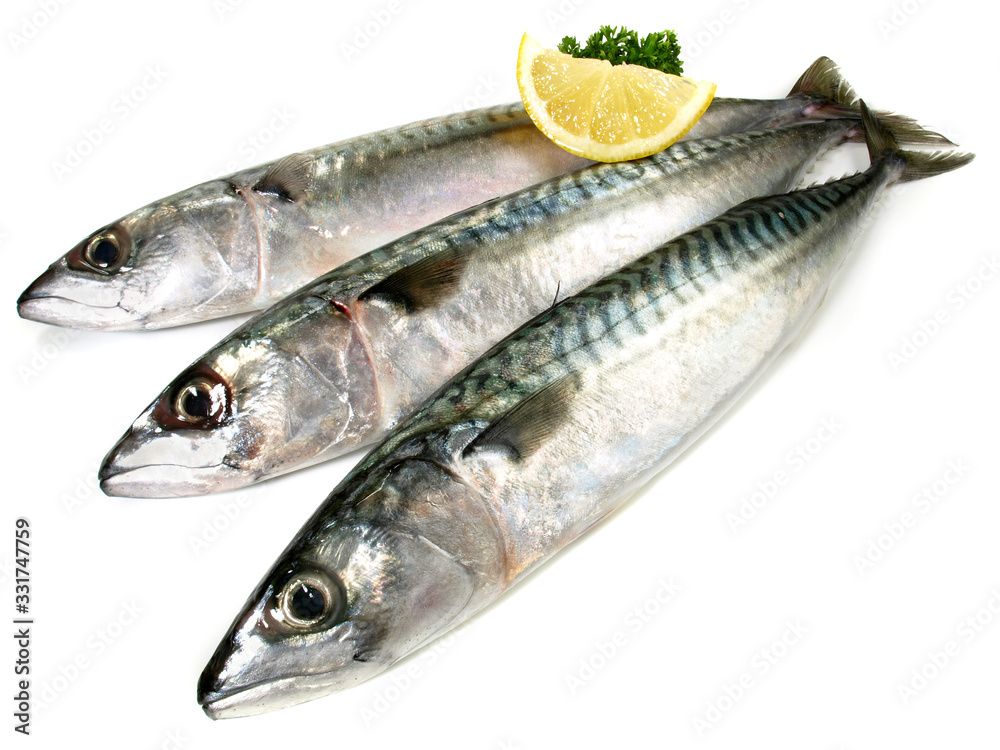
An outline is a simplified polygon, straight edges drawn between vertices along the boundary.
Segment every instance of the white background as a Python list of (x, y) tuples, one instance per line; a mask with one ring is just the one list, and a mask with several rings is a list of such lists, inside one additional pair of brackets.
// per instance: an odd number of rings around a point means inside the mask
[[(68, 748), (87, 736), (109, 747), (396, 747), (515, 748), (649, 746), (899, 747), (996, 746), (1000, 656), (1000, 605), (997, 487), (997, 328), (1000, 280), (990, 279), (960, 310), (950, 301), (996, 251), (996, 11), (977, 3), (747, 0), (698, 3), (513, 1), (488, 4), (404, 0), (345, 3), (99, 2), (54, 4), (9, 0), (0, 14), (3, 120), (0, 142), (0, 253), (3, 263), (5, 437), (1, 617), (13, 620), (13, 524), (19, 515), (32, 522), (32, 687), (36, 700), (30, 741), (38, 748)], [(194, 701), (197, 676), (244, 599), (305, 518), (359, 457), (355, 455), (236, 494), (175, 500), (108, 499), (96, 489), (95, 471), (104, 453), (169, 379), (234, 326), (231, 320), (147, 334), (72, 334), (15, 317), (15, 297), (44, 267), (93, 230), (138, 206), (211, 177), (291, 152), (460, 108), (513, 101), (516, 46), (525, 29), (552, 46), (566, 33), (584, 36), (603, 23), (679, 31), (688, 75), (717, 81), (719, 96), (779, 97), (816, 56), (830, 55), (869, 103), (917, 117), (980, 155), (971, 167), (897, 190), (862, 236), (827, 302), (803, 338), (730, 415), (635, 501), (436, 649), (352, 691), (263, 717), (211, 723)], [(738, 533), (726, 521), (744, 499), (782, 470), (789, 479)], [(915, 524), (863, 573), (855, 558), (907, 511)], [(898, 690), (951, 640), (959, 653), (907, 703)], [(55, 168), (105, 116), (113, 130), (68, 175)], [(941, 309), (949, 319), (900, 367), (888, 358)], [(969, 467), (925, 513), (913, 498), (942, 479), (951, 460)], [(760, 652), (781, 639), (790, 622), (808, 630), (764, 674)], [(822, 179), (865, 166), (865, 149), (856, 146), (816, 169)], [(141, 84), (149, 66), (165, 75), (124, 118), (121, 98)], [(13, 650), (8, 636), (0, 695), (14, 695)], [(663, 580), (680, 589), (666, 606), (655, 601)], [(621, 631), (615, 654), (603, 662), (598, 647)], [(981, 631), (960, 630), (961, 620), (982, 610)], [(753, 684), (732, 702), (725, 691), (742, 677)], [(2, 732), (12, 735), (14, 703), (7, 698)], [(599, 666), (580, 687), (581, 660)], [(658, 611), (641, 622), (632, 611), (645, 605)], [(810, 456), (804, 464), (787, 460), (798, 446)], [(366, 28), (375, 13), (389, 22)]]

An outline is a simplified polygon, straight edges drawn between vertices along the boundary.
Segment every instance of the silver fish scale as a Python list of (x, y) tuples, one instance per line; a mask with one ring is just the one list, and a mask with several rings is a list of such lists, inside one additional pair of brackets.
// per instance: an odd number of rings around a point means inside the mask
[[(443, 221), (417, 231), (346, 263), (304, 287), (296, 296), (319, 296), (332, 301), (355, 297), (374, 284), (417, 260), (449, 248), (481, 244), (488, 235), (519, 232), (532, 225), (541, 225), (560, 215), (576, 210), (579, 205), (593, 199), (601, 192), (611, 193), (635, 187), (638, 183), (654, 183), (668, 173), (682, 171), (688, 164), (710, 159), (722, 149), (735, 150), (774, 138), (774, 131), (755, 131), (716, 138), (678, 143), (664, 151), (638, 161), (595, 165), (511, 196), (501, 197), (458, 213)], [(811, 124), (818, 141), (844, 130), (844, 121)], [(251, 322), (258, 328), (267, 325), (265, 314)]]
[(769, 254), (782, 252), (788, 242), (818, 228), (845, 204), (872, 201), (885, 180), (883, 168), (793, 193), (749, 201), (652, 252), (538, 316), (484, 355), (476, 364), (457, 376), (360, 464), (345, 482), (362, 477), (384, 460), (397, 461), (401, 456), (434, 455), (437, 460), (453, 460), (477, 433), (543, 387), (560, 377), (580, 372), (609, 359), (609, 351), (627, 352), (633, 340), (643, 339), (653, 325), (665, 322), (671, 313), (702, 296), (725, 275), (737, 273)]
[[(687, 163), (705, 160), (722, 148), (737, 148), (773, 137), (772, 132), (760, 131), (705, 140), (679, 143), (664, 151), (639, 161), (596, 165), (511, 196), (501, 197), (458, 213), (448, 219), (426, 227), (347, 262), (303, 287), (284, 302), (256, 316), (234, 335), (250, 343), (260, 336), (279, 335), (286, 326), (293, 325), (320, 300), (326, 303), (354, 298), (378, 282), (419, 260), (451, 247), (466, 247), (485, 243), (489, 235), (515, 233), (532, 224), (541, 225), (555, 217), (577, 209), (578, 205), (594, 198), (599, 191), (615, 192), (639, 182), (654, 182), (668, 172), (681, 171)], [(809, 126), (835, 132), (843, 129), (842, 120)]]
[[(406, 482), (435, 465), (467, 488), (455, 497), (478, 495), (494, 526), (504, 568), (497, 580), (489, 554), (478, 568), (479, 546), (435, 536), (436, 543), (481, 575), (482, 589), (460, 620), (473, 613), (618, 506), (715, 421), (807, 320), (846, 254), (855, 229), (891, 177), (892, 167), (882, 163), (863, 174), (795, 193), (747, 202), (666, 244), (535, 318), (495, 347), (439, 391), (354, 469), (300, 532), (295, 549), (302, 552), (340, 527), (391, 529), (410, 522), (427, 498)], [(465, 451), (489, 428), (539, 392), (566, 377), (577, 381), (567, 417), (534, 454), (523, 458), (502, 450)], [(747, 319), (767, 329), (750, 341), (740, 329)]]
[(405, 153), (406, 149), (399, 149), (400, 143), (410, 143), (415, 151), (434, 147), (439, 142), (452, 143), (464, 139), (471, 140), (482, 137), (484, 131), (492, 131), (495, 124), (514, 124), (534, 127), (527, 113), (519, 102), (484, 109), (471, 111), (466, 115), (448, 115), (418, 122), (399, 128), (391, 128), (354, 139), (332, 153), (324, 146), (309, 152), (334, 161), (341, 158), (348, 159), (357, 164), (362, 164), (373, 154), (381, 154), (387, 151)]
[[(483, 109), (470, 111), (467, 115), (448, 115), (413, 123), (407, 126), (379, 131), (352, 141), (349, 147), (338, 152), (361, 163), (369, 153), (392, 149), (402, 142), (412, 142), (414, 147), (422, 150), (438, 140), (452, 142), (464, 138), (473, 139), (481, 136), (483, 129), (496, 124), (514, 124), (535, 127), (521, 101)], [(763, 100), (715, 98), (707, 111), (685, 136), (685, 140), (708, 138), (735, 131), (771, 127), (792, 122), (802, 117), (803, 96), (777, 100)]]
[[(795, 194), (748, 203), (669, 244), (598, 283), (533, 322), (456, 381), (404, 429), (399, 455), (429, 456), (479, 492), (495, 516), (506, 553), (508, 585), (614, 509), (704, 431), (750, 384), (809, 318), (847, 252), (856, 227), (890, 177), (888, 169), (877, 168), (864, 175)], [(463, 452), (462, 448), (530, 397), (571, 375), (579, 387), (570, 397), (565, 422), (551, 431), (537, 453), (521, 459), (502, 450)], [(500, 370), (511, 367), (524, 350), (536, 353), (522, 372)]]
[[(745, 202), (669, 242), (642, 244), (635, 260), (544, 312), (468, 366), (397, 427), (327, 498), (266, 576), (223, 641), (199, 682), (199, 702), (214, 717), (240, 716), (290, 705), (358, 683), (466, 620), (621, 505), (728, 410), (799, 333), (820, 304), (876, 199), (890, 183), (938, 175), (969, 163), (971, 154), (899, 152), (886, 129), (863, 107), (870, 153), (880, 154), (866, 173), (795, 193)], [(334, 620), (315, 624), (307, 634), (280, 623), (298, 616), (289, 603), (306, 580), (324, 599), (339, 601), (336, 590), (347, 592)]]
[[(218, 427), (189, 434), (158, 429), (175, 408), (174, 391), (196, 375), (187, 370), (150, 406), (106, 460), (103, 477), (128, 492), (190, 492), (198, 486), (242, 485), (321, 460), (380, 439), (437, 390), (442, 382), (463, 369), (515, 327), (637, 257), (749, 197), (788, 190), (821, 152), (854, 136), (859, 125), (853, 120), (838, 120), (683, 144), (635, 163), (595, 165), (577, 174), (479, 205), (402, 238), (317, 279), (237, 330), (205, 355), (196, 365), (218, 374), (227, 386), (229, 411)], [(197, 461), (197, 476), (176, 467), (161, 472), (153, 465), (186, 466)], [(177, 457), (167, 462), (161, 450), (164, 433)], [(208, 453), (225, 458), (207, 472)]]
[[(594, 162), (562, 150), (538, 131), (521, 104), (509, 104), (422, 121), (307, 150), (197, 185), (140, 208), (92, 232), (33, 282), (18, 300), (18, 313), (29, 319), (66, 326), (108, 331), (159, 328), (267, 308), (338, 265), (470, 206), (576, 170)], [(792, 95), (780, 100), (731, 100), (716, 98), (682, 141), (858, 114), (855, 95), (829, 59), (819, 58), (800, 78)], [(112, 273), (95, 272), (87, 255), (101, 238), (117, 245)], [(922, 143), (946, 141), (900, 116), (889, 116), (901, 138)]]

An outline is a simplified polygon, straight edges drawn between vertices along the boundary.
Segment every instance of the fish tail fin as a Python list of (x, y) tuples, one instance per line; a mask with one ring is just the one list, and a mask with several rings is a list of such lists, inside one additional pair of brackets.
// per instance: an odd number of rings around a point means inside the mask
[(858, 116), (857, 103), (860, 99), (851, 85), (842, 75), (836, 63), (827, 57), (821, 56), (805, 70), (793, 86), (788, 96), (808, 95), (827, 100), (818, 106), (817, 111), (810, 113), (812, 116), (832, 118)]
[[(872, 112), (884, 130), (893, 137), (894, 143), (910, 146), (941, 146), (946, 144), (942, 142), (940, 134), (923, 127), (913, 120), (891, 116), (887, 117), (882, 112)], [(855, 116), (857, 126), (846, 135), (845, 142), (868, 144), (868, 132), (862, 121), (862, 114), (860, 108)], [(956, 145), (947, 140), (947, 144)]]
[[(816, 119), (857, 118), (861, 116), (859, 106), (860, 98), (832, 60), (824, 56), (814, 61), (800, 77), (790, 91), (789, 96), (801, 96), (809, 100), (802, 113), (805, 118)], [(920, 126), (914, 119), (897, 113), (877, 111), (878, 118), (891, 127), (898, 141), (905, 144), (922, 145), (954, 146), (955, 144), (943, 135)], [(864, 139), (859, 133), (859, 141)]]
[(895, 159), (899, 165), (899, 177), (894, 181), (901, 182), (908, 182), (945, 173), (961, 167), (972, 161), (975, 155), (967, 152), (944, 151), (924, 152), (905, 151), (899, 148), (897, 134), (894, 127), (870, 109), (859, 99), (859, 104), (868, 151), (872, 162), (887, 158)]

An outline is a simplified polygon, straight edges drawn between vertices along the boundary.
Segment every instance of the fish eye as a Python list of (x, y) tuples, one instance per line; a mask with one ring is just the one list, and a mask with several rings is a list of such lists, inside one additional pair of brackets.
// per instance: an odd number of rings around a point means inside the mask
[(229, 406), (229, 391), (223, 379), (209, 367), (200, 367), (175, 381), (176, 385), (163, 395), (158, 401), (152, 416), (162, 427), (177, 428), (211, 429), (219, 425), (227, 414)]
[(113, 235), (103, 235), (95, 238), (91, 242), (87, 247), (84, 254), (85, 259), (96, 267), (105, 270), (115, 263), (121, 250), (117, 240)]
[(289, 578), (280, 591), (277, 601), (282, 620), (291, 627), (299, 629), (308, 628), (329, 620), (339, 615), (342, 601), (342, 595), (340, 589), (326, 581), (324, 577), (310, 571), (297, 574)]
[(301, 580), (288, 590), (284, 606), (290, 620), (299, 623), (313, 623), (322, 618), (328, 608), (329, 602), (326, 593), (322, 588)]
[(175, 398), (174, 408), (177, 415), (183, 421), (195, 423), (201, 423), (219, 416), (224, 406), (224, 389), (221, 383), (213, 383), (204, 378), (195, 377), (180, 389)]
[(114, 274), (124, 266), (130, 254), (130, 242), (127, 233), (119, 227), (114, 227), (100, 232), (83, 242), (67, 255), (67, 263), (71, 268), (95, 272), (106, 275)]

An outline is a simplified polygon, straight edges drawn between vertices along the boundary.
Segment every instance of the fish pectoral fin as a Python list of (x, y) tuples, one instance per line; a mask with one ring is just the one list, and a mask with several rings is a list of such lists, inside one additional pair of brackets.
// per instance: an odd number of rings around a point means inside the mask
[(577, 375), (571, 373), (558, 377), (496, 419), (464, 448), (463, 457), (480, 450), (503, 450), (513, 452), (515, 459), (526, 458), (547, 442), (568, 418), (572, 401), (579, 390), (580, 383)]
[(449, 247), (395, 272), (373, 285), (359, 296), (359, 300), (381, 297), (391, 303), (403, 307), (408, 313), (433, 307), (456, 292), (461, 280), (469, 255), (460, 253), (457, 249)]
[(307, 193), (311, 180), (310, 174), (312, 161), (310, 157), (301, 153), (296, 153), (285, 157), (274, 163), (253, 186), (254, 192), (273, 195), (291, 202), (298, 201)]

